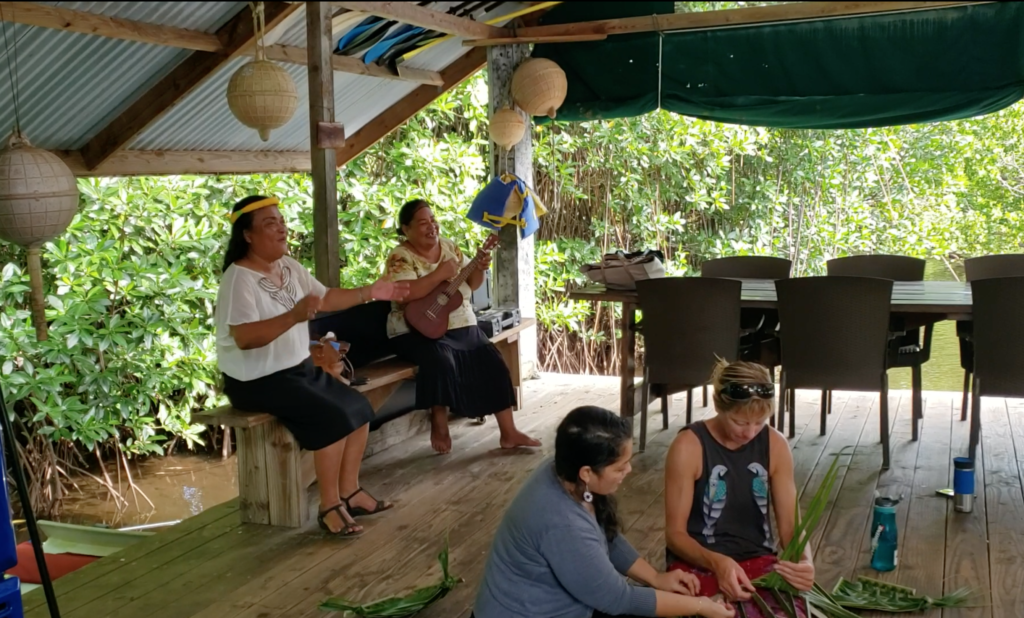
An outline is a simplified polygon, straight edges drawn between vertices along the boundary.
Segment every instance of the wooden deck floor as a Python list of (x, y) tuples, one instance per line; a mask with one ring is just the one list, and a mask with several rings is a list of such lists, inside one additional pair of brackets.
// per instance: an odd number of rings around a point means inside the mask
[[(366, 460), (364, 485), (398, 503), (394, 511), (366, 521), (367, 533), (357, 541), (330, 540), (316, 530), (293, 531), (239, 523), (236, 501), (215, 507), (168, 530), (59, 580), (56, 585), (65, 618), (259, 618), (327, 616), (317, 605), (330, 595), (352, 596), (364, 602), (433, 582), (439, 575), (436, 559), (445, 532), (450, 535), (453, 572), (466, 582), (421, 616), (425, 618), (468, 617), (494, 529), (521, 482), (553, 448), (554, 428), (567, 411), (582, 403), (616, 407), (618, 379), (548, 375), (527, 384), (519, 425), (545, 439), (541, 453), (497, 453), (495, 424), (454, 426), (454, 454), (434, 457), (425, 438), (408, 442)], [(877, 396), (836, 392), (826, 437), (818, 433), (817, 393), (800, 393), (797, 411), (798, 434), (793, 443), (798, 486), (806, 498), (815, 491), (828, 464), (828, 455), (849, 444), (857, 447), (815, 546), (819, 581), (830, 586), (841, 575), (868, 574), (919, 588), (920, 592), (935, 595), (968, 585), (984, 593), (983, 607), (945, 612), (947, 618), (1024, 616), (1024, 502), (1021, 473), (1024, 468), (1024, 401), (986, 400), (978, 496), (973, 514), (955, 514), (951, 501), (934, 492), (951, 484), (951, 459), (966, 451), (967, 423), (960, 422), (957, 394), (928, 393), (921, 441), (909, 442), (909, 394), (893, 392), (893, 469), (881, 476)], [(678, 398), (670, 410), (671, 428), (662, 433), (660, 413), (651, 416), (648, 451), (635, 457), (634, 471), (618, 496), (629, 539), (657, 566), (663, 565), (663, 459), (670, 440), (682, 423), (683, 402)], [(876, 492), (907, 496), (899, 508), (900, 558), (898, 570), (879, 576), (868, 569), (871, 500)], [(26, 617), (47, 616), (41, 589), (26, 596)]]

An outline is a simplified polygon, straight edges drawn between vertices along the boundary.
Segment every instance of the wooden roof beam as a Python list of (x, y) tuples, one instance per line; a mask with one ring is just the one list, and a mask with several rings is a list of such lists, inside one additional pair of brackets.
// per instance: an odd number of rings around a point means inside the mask
[[(393, 71), (387, 67), (375, 64), (367, 64), (356, 58), (332, 54), (332, 69), (337, 72), (401, 81), (406, 81), (437, 86), (444, 84), (440, 72), (434, 71), (399, 67), (397, 72)], [(304, 65), (308, 64), (308, 54), (305, 48), (281, 45), (271, 45), (265, 48), (266, 59)]]
[[(81, 150), (85, 165), (91, 170), (95, 170), (109, 158), (155, 122), (186, 96), (234, 58), (249, 51), (255, 39), (251, 9), (247, 5), (216, 33), (223, 47), (221, 52), (195, 51), (149, 90), (143, 94), (123, 112), (95, 135)], [(283, 2), (267, 2), (264, 6), (266, 28), (269, 32), (282, 20), (293, 12), (300, 9), (302, 5)]]
[(467, 18), (425, 8), (411, 2), (332, 2), (335, 6), (355, 11), (359, 11), (402, 23), (456, 36), (475, 39), (490, 38), (500, 38), (512, 36), (511, 31)]
[[(565, 41), (565, 37), (606, 34), (610, 35), (707, 29), (870, 15), (937, 9), (988, 3), (987, 1), (922, 1), (918, 2), (796, 2), (767, 6), (699, 12), (667, 14), (519, 28), (515, 37), (537, 43)], [(492, 37), (501, 40), (491, 44), (506, 44), (508, 40), (502, 37)]]
[(474, 48), (440, 72), (444, 83), (439, 87), (426, 85), (421, 86), (386, 110), (347, 138), (344, 146), (336, 150), (336, 162), (339, 168), (353, 159), (403, 124), (446, 92), (454, 88), (473, 75), (487, 63), (486, 48)]
[[(173, 27), (157, 25), (30, 3), (0, 2), (0, 17), (5, 21), (33, 26), (149, 44), (222, 54), (227, 53), (227, 48), (218, 35)], [(368, 65), (357, 59), (336, 55), (333, 60), (334, 70), (338, 72), (432, 85), (441, 85), (442, 81), (438, 72), (419, 69), (401, 69), (397, 72), (375, 64)], [(286, 63), (306, 65), (307, 61), (305, 48), (274, 45), (277, 39), (269, 30), (266, 37), (268, 45), (266, 50), (268, 59)], [(288, 19), (301, 18), (296, 10)], [(277, 31), (278, 35), (288, 24), (282, 23)], [(247, 49), (251, 51), (255, 48), (250, 45)]]
[(26, 2), (0, 2), (2, 21), (116, 39), (201, 51), (221, 53), (224, 46), (217, 35), (187, 29), (151, 24), (73, 10)]

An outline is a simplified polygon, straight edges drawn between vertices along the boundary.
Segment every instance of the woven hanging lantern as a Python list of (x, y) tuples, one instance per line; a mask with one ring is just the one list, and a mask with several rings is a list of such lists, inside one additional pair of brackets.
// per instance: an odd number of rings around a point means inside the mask
[(532, 116), (548, 116), (552, 119), (556, 117), (556, 111), (563, 104), (567, 91), (567, 80), (564, 71), (552, 60), (541, 58), (528, 58), (513, 73), (511, 88), (513, 98), (518, 106)]
[(16, 128), (6, 146), (0, 153), (0, 238), (27, 248), (31, 289), (32, 317), (38, 341), (47, 340), (40, 249), (41, 245), (64, 232), (77, 212), (79, 197), (75, 176), (61, 159), (48, 151), (33, 147)]
[(518, 112), (506, 107), (495, 112), (490, 119), (489, 128), (489, 133), (494, 143), (506, 149), (510, 149), (521, 141), (526, 131), (526, 124)]
[(258, 131), (261, 140), (265, 142), (269, 140), (270, 131), (281, 127), (292, 118), (298, 103), (298, 94), (294, 83), (290, 76), (284, 69), (272, 62), (259, 58), (240, 67), (231, 77), (227, 92), (228, 105), (234, 116), (243, 124)]
[(265, 59), (263, 38), (265, 30), (263, 2), (252, 5), (256, 46), (255, 59), (239, 68), (232, 76), (228, 84), (227, 97), (230, 110), (241, 123), (257, 130), (262, 141), (268, 142), (271, 130), (280, 128), (292, 118), (298, 103), (298, 94), (291, 76), (280, 66)]

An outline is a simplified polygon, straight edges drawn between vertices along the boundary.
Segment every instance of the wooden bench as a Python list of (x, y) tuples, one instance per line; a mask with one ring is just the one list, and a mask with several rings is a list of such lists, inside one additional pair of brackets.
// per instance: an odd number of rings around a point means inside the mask
[[(243, 412), (228, 405), (212, 410), (192, 415), (192, 422), (234, 428), (236, 445), (241, 518), (243, 522), (289, 527), (302, 527), (311, 519), (316, 507), (315, 476), (312, 453), (301, 449), (289, 431), (270, 414)], [(354, 388), (368, 398), (375, 411), (379, 410), (404, 382), (415, 378), (417, 366), (392, 357), (356, 369), (357, 376), (367, 378), (367, 383)], [(516, 410), (521, 406), (521, 375), (519, 341), (521, 332), (535, 324), (535, 320), (526, 318), (518, 325), (491, 338), (508, 365), (516, 394)]]

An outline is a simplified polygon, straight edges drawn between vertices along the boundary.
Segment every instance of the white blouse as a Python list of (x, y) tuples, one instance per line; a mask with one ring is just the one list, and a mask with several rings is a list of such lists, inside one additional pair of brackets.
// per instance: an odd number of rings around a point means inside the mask
[(314, 294), (322, 298), (327, 292), (327, 288), (313, 277), (305, 267), (286, 255), (278, 261), (282, 275), (283, 285), (279, 288), (262, 273), (232, 263), (224, 274), (220, 284), (215, 312), (218, 366), (223, 373), (239, 381), (251, 381), (300, 364), (310, 355), (308, 323), (304, 322), (295, 325), (266, 346), (245, 351), (238, 347), (230, 333), (231, 326), (262, 321), (279, 316), (291, 310), (299, 300), (310, 294)]

